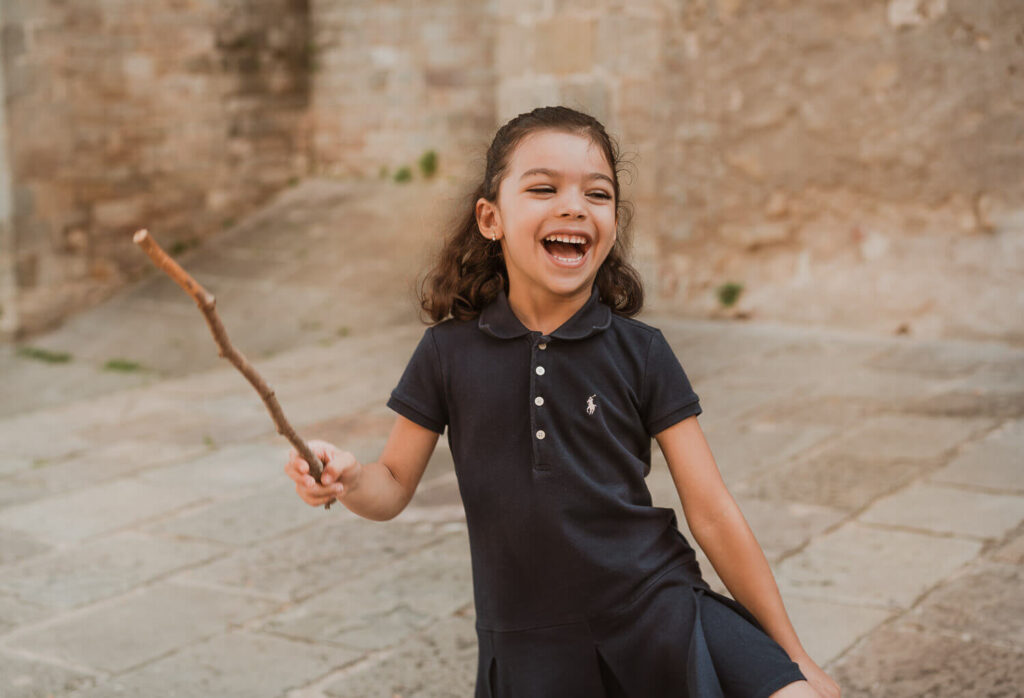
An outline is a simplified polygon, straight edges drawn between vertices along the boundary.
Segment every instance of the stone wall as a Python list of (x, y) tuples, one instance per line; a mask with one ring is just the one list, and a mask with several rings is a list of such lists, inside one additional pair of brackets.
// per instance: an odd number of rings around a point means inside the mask
[(346, 176), (392, 176), (406, 166), (414, 177), (420, 175), (418, 160), (430, 150), (436, 153), (439, 173), (462, 177), (475, 157), (482, 155), (495, 128), (493, 47), (496, 40), (493, 0), (437, 0), (427, 3), (416, 0), (320, 0), (313, 5), (314, 46), (313, 101), (310, 116), (313, 129), (313, 173)]
[[(437, 0), (156, 0), (144, 4), (118, 0), (77, 3), (7, 0), (0, 16), (8, 145), (0, 212), (0, 307), (0, 329), (35, 330), (103, 297), (148, 264), (127, 241), (134, 228), (147, 225), (171, 248), (189, 247), (253, 209), (273, 191), (306, 174), (389, 179), (405, 166), (418, 179), (418, 159), (430, 150), (438, 155), (441, 175), (463, 182), (479, 172), (487, 142), (502, 122), (537, 105), (561, 103), (587, 110), (604, 121), (628, 159), (623, 191), (635, 203), (635, 257), (648, 285), (650, 307), (683, 314), (726, 314), (813, 322), (851, 311), (885, 318), (947, 305), (934, 280), (953, 276), (936, 270), (907, 284), (907, 271), (965, 260), (963, 275), (984, 273), (986, 249), (1016, 249), (998, 234), (1024, 205), (1024, 60), (1024, 6), (1016, 0), (686, 0)], [(719, 291), (725, 283), (743, 284), (738, 304), (724, 306)], [(1001, 255), (1001, 276), (1019, 280), (1017, 254)]]
[(843, 257), (882, 264), (890, 238), (950, 231), (971, 234), (993, 229), (993, 218), (1024, 203), (1024, 119), (1024, 60), (1024, 6), (1011, 0), (891, 0), (887, 2), (752, 2), (730, 1), (685, 3), (664, 15), (663, 92), (668, 103), (660, 139), (658, 229), (661, 241), (661, 293), (682, 303), (696, 301), (703, 311), (715, 302), (707, 290), (726, 275), (746, 278), (756, 287), (800, 278), (812, 289), (815, 270)]
[(199, 243), (307, 170), (304, 117), (309, 101), (309, 0), (242, 0), (218, 2), (183, 0), (63, 2), (11, 0), (4, 3), (0, 40), (2, 44), (9, 154), (12, 237), (0, 255), (12, 257), (17, 290), (18, 332), (26, 333), (57, 322), (64, 315), (96, 302), (149, 263), (130, 243), (130, 233), (147, 225), (167, 248), (178, 249)]

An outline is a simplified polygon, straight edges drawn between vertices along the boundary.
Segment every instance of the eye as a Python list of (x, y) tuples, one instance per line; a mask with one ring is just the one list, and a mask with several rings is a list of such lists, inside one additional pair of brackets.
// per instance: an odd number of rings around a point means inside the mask
[(592, 194), (604, 199), (610, 199), (613, 197), (612, 196), (603, 191), (595, 191), (597, 192), (592, 192)]
[(548, 187), (535, 187), (527, 190), (527, 191), (541, 193), (553, 193), (555, 189)]

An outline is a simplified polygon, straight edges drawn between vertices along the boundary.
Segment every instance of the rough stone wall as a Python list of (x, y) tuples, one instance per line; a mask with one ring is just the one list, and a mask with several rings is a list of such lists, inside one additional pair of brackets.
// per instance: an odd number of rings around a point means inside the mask
[[(438, 153), (441, 173), (460, 181), (477, 173), (495, 127), (534, 105), (562, 103), (589, 111), (604, 121), (630, 163), (622, 185), (635, 206), (635, 259), (648, 284), (649, 307), (675, 313), (836, 322), (881, 329), (924, 312), (976, 315), (990, 306), (1024, 318), (1024, 297), (1006, 295), (1024, 274), (1024, 249), (1006, 230), (1024, 230), (1013, 216), (1024, 209), (1024, 59), (1024, 6), (1017, 0), (517, 0), (182, 0), (66, 2), (5, 0), (0, 17), (8, 164), (0, 168), (9, 183), (0, 194), (0, 312), (0, 333), (16, 325), (25, 333), (99, 299), (148, 263), (126, 241), (134, 228), (150, 224), (170, 248), (192, 245), (259, 204), (266, 195), (304, 174), (374, 177), (406, 167), (418, 178), (417, 160), (430, 149)], [(744, 285), (737, 304), (724, 306), (717, 291), (728, 281)], [(992, 316), (964, 333), (982, 336), (1007, 320)], [(933, 335), (949, 319), (931, 317)], [(985, 274), (1003, 285), (977, 286)]]
[(462, 177), (474, 159), (482, 155), (494, 130), (494, 46), (496, 39), (492, 0), (438, 0), (427, 3), (416, 0), (320, 0), (313, 4), (314, 50), (313, 102), (310, 116), (313, 127), (312, 168), (313, 173), (347, 176), (392, 176), (403, 167), (410, 167), (413, 177), (419, 176), (418, 161), (427, 151), (435, 151), (441, 174)]
[(20, 334), (44, 327), (76, 309), (96, 302), (149, 263), (130, 244), (130, 232), (147, 225), (167, 248), (177, 249), (197, 243), (306, 171), (304, 115), (309, 99), (309, 0), (155, 0), (143, 3), (115, 0), (70, 3), (32, 0), (5, 1), (2, 30), (11, 185), (13, 238), (6, 252), (14, 257)]
[[(741, 311), (805, 320), (823, 319), (845, 304), (853, 315), (913, 311), (918, 306), (943, 302), (929, 296), (944, 279), (938, 274), (902, 286), (881, 279), (905, 269), (953, 261), (942, 234), (986, 235), (1024, 201), (1024, 59), (1024, 6), (1014, 0), (834, 0), (818, 2), (707, 0), (677, 4), (665, 13), (662, 87), (668, 110), (659, 135), (659, 295), (669, 306), (704, 313), (715, 309), (714, 287), (730, 278), (752, 289)], [(931, 251), (916, 257), (900, 257), (898, 240), (933, 235)], [(789, 285), (791, 294), (757, 293)]]
[(649, 285), (656, 280), (656, 233), (653, 214), (659, 204), (658, 171), (659, 128), (666, 96), (660, 92), (664, 38), (663, 31), (665, 3), (660, 0), (584, 0), (500, 0), (498, 8), (497, 111), (499, 124), (536, 106), (559, 104), (586, 111), (600, 120), (618, 144), (624, 161), (619, 186), (634, 205), (635, 214), (632, 223), (635, 264)]

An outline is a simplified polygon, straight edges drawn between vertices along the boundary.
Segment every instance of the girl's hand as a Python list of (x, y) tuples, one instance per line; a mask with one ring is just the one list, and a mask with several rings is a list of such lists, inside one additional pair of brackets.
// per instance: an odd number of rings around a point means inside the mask
[(801, 671), (812, 686), (822, 698), (840, 698), (840, 689), (838, 684), (830, 677), (807, 655), (792, 658), (798, 665)]
[(308, 444), (311, 450), (320, 460), (324, 467), (321, 477), (321, 484), (317, 484), (309, 472), (309, 465), (294, 448), (289, 450), (289, 459), (284, 469), (285, 473), (295, 482), (298, 495), (309, 505), (319, 507), (335, 499), (341, 499), (356, 487), (362, 471), (362, 466), (351, 453), (340, 450), (328, 442), (312, 439)]

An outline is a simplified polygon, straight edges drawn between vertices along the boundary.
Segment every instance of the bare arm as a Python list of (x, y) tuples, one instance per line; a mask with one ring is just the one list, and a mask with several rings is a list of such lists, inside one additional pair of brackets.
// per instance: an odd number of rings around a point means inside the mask
[(752, 612), (768, 633), (794, 659), (807, 656), (787, 615), (777, 586), (764, 553), (723, 480), (697, 418), (692, 416), (655, 435), (668, 463), (671, 474), (682, 503), (685, 518), (697, 542), (734, 598)]
[(378, 460), (364, 465), (357, 462), (352, 454), (338, 449), (327, 442), (311, 441), (310, 446), (324, 462), (325, 469), (319, 486), (308, 474), (308, 464), (292, 449), (285, 471), (295, 482), (300, 497), (310, 505), (319, 506), (335, 497), (354, 513), (372, 520), (383, 521), (393, 519), (407, 506), (417, 487), (436, 444), (439, 434), (423, 427), (400, 415), (396, 419), (388, 440)]

